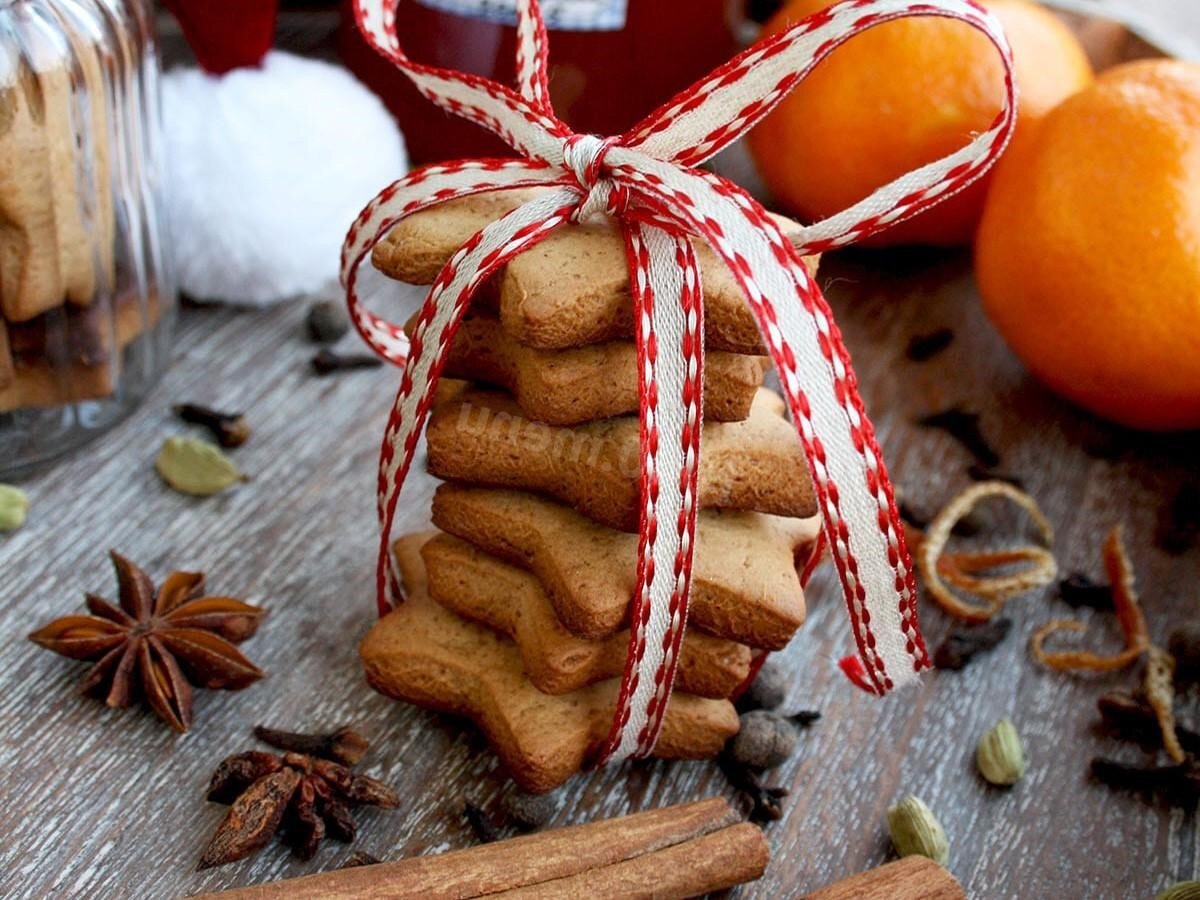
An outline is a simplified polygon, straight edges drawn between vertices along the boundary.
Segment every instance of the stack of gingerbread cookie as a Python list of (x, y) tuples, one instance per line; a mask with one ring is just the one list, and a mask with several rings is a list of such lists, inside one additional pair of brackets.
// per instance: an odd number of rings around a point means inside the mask
[[(479, 296), (448, 352), (445, 375), (461, 381), (442, 391), (427, 428), (428, 470), (442, 480), (431, 509), (438, 532), (406, 536), (395, 546), (408, 600), (374, 626), (361, 647), (371, 685), (389, 696), (475, 719), (514, 778), (528, 790), (547, 790), (563, 782), (599, 750), (607, 735), (628, 647), (627, 623), (636, 570), (640, 458), (636, 358), (625, 252), (619, 233), (603, 225), (569, 225), (511, 262)], [(745, 684), (757, 655), (784, 647), (804, 620), (804, 598), (796, 567), (807, 559), (817, 538), (816, 503), (801, 449), (778, 396), (762, 386), (766, 365), (757, 328), (733, 279), (707, 247), (698, 246), (706, 313), (704, 413), (698, 492), (700, 505), (689, 622), (681, 650), (677, 681), (655, 754), (669, 759), (714, 756), (739, 727), (731, 697)], [(504, 192), (447, 203), (408, 218), (376, 249), (374, 263), (385, 274), (408, 283), (429, 284), (452, 253), (477, 230), (530, 196), (529, 192)]]

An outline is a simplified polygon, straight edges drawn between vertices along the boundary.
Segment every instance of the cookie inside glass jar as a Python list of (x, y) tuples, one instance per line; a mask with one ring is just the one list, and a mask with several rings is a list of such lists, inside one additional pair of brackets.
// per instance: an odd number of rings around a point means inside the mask
[(0, 8), (0, 33), (6, 52), (0, 56), (0, 208), (0, 471), (16, 473), (69, 449), (131, 409), (160, 369), (164, 341), (153, 339), (163, 331), (173, 292), (167, 280), (154, 188), (158, 178), (157, 140), (146, 112), (153, 101), (155, 55), (145, 10), (116, 0), (98, 2), (17, 0)]

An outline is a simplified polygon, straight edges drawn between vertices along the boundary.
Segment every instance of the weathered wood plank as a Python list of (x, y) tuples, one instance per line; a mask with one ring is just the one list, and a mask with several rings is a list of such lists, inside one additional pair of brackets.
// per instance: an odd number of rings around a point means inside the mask
[[(0, 895), (171, 896), (312, 872), (342, 863), (349, 851), (330, 843), (308, 864), (275, 845), (248, 862), (195, 874), (199, 851), (224, 809), (202, 800), (208, 775), (223, 755), (252, 745), (248, 728), (259, 720), (297, 729), (355, 721), (376, 739), (364, 769), (398, 786), (409, 804), (397, 812), (362, 811), (360, 848), (388, 858), (465, 845), (472, 839), (458, 814), (464, 796), (493, 805), (503, 787), (501, 772), (468, 729), (377, 697), (363, 683), (354, 647), (372, 620), (375, 454), (397, 373), (381, 369), (322, 380), (309, 376), (300, 305), (273, 311), (187, 310), (180, 330), (178, 362), (141, 409), (116, 429), (26, 484), (34, 504), (28, 525), (0, 543), (0, 630), (9, 639), (0, 660), (0, 791), (8, 822), (0, 854)], [(850, 641), (828, 571), (811, 588), (811, 620), (783, 658), (796, 675), (790, 702), (826, 713), (774, 781), (792, 788), (785, 819), (769, 828), (774, 857), (766, 878), (741, 896), (780, 897), (835, 880), (887, 858), (884, 809), (905, 791), (920, 794), (941, 817), (952, 841), (951, 866), (973, 897), (1147, 897), (1171, 880), (1197, 874), (1196, 831), (1192, 819), (1086, 783), (1086, 758), (1099, 751), (1137, 760), (1138, 752), (1093, 734), (1094, 698), (1129, 675), (1082, 680), (1040, 671), (1027, 659), (1026, 638), (1038, 623), (1069, 610), (1041, 596), (1015, 601), (1015, 633), (989, 657), (964, 671), (930, 676), (919, 688), (880, 702), (855, 692), (833, 668)], [(1059, 531), (1058, 548), (1064, 569), (1098, 570), (1098, 546), (1107, 526), (1125, 519), (1153, 633), (1162, 638), (1170, 620), (1192, 614), (1200, 578), (1200, 551), (1173, 558), (1153, 548), (1151, 537), (1163, 498), (1200, 460), (1196, 439), (1141, 439), (1114, 460), (1092, 458), (1081, 447), (1115, 440), (1114, 433), (1061, 404), (1028, 378), (987, 325), (975, 301), (966, 258), (907, 254), (833, 260), (823, 271), (893, 471), (915, 504), (931, 509), (966, 484), (967, 455), (946, 436), (912, 427), (914, 417), (958, 402), (977, 409), (1008, 470), (1025, 477)], [(271, 676), (243, 693), (200, 692), (194, 732), (177, 739), (149, 713), (110, 711), (73, 693), (84, 667), (40, 651), (22, 637), (40, 623), (78, 607), (84, 590), (114, 593), (105, 550), (116, 546), (160, 578), (172, 566), (207, 570), (212, 587), (270, 607), (271, 615), (245, 649)], [(182, 429), (168, 409), (182, 399), (248, 409), (256, 434), (235, 456), (253, 480), (217, 498), (191, 501), (164, 488), (151, 465), (162, 437)], [(710, 763), (647, 763), (576, 779), (565, 792), (558, 822), (577, 822), (729, 791)], [(1003, 714), (1012, 714), (1027, 742), (1031, 763), (1027, 779), (1011, 791), (990, 790), (973, 772), (976, 736)], [(907, 338), (945, 325), (957, 338), (943, 354), (922, 365), (904, 359)], [(416, 476), (401, 502), (405, 526), (426, 524), (432, 481)], [(936, 610), (925, 609), (926, 632), (935, 643), (949, 626)], [(1100, 632), (1115, 640), (1112, 626), (1093, 615)]]

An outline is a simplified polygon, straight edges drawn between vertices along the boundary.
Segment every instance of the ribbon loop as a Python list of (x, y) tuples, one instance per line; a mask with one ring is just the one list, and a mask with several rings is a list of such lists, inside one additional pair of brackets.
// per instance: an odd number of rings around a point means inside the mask
[[(525, 158), (514, 160), (470, 160), (419, 169), (382, 191), (353, 223), (343, 249), (342, 277), (353, 322), (372, 349), (405, 368), (380, 452), (378, 503), (381, 528), (376, 593), (382, 615), (396, 598), (389, 543), (398, 499), (451, 341), (477, 287), (514, 257), (566, 222), (614, 217), (625, 241), (633, 295), (639, 390), (641, 514), (629, 650), (604, 758), (613, 760), (652, 753), (669, 701), (687, 614), (697, 513), (703, 369), (703, 306), (692, 236), (704, 239), (733, 274), (758, 324), (809, 465), (824, 522), (823, 539), (836, 566), (858, 654), (842, 666), (856, 684), (879, 695), (905, 683), (930, 664), (918, 626), (914, 577), (888, 476), (832, 313), (799, 256), (847, 244), (921, 211), (969, 184), (999, 157), (1013, 129), (1015, 105), (1011, 54), (995, 19), (971, 0), (845, 0), (750, 48), (685, 91), (619, 138), (572, 134), (551, 110), (546, 77), (546, 34), (536, 0), (517, 0), (517, 91), (471, 75), (415, 64), (398, 47), (395, 0), (353, 0), (358, 24), (375, 48), (398, 66), (431, 101), (500, 135)], [(885, 21), (912, 15), (948, 16), (983, 31), (999, 51), (1005, 66), (1005, 105), (989, 129), (952, 155), (902, 176), (841, 213), (808, 226), (790, 242), (760, 204), (733, 183), (695, 167), (755, 125), (823, 58), (848, 38)], [(453, 254), (429, 290), (410, 343), (402, 328), (364, 309), (355, 291), (358, 267), (396, 221), (438, 203), (484, 191), (541, 185), (548, 190), (484, 228)]]

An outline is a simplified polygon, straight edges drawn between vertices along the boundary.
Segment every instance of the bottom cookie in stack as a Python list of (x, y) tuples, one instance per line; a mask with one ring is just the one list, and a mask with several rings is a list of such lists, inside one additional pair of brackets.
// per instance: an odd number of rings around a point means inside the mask
[[(527, 677), (518, 645), (481, 625), (460, 617), (431, 600), (421, 549), (431, 534), (401, 537), (395, 547), (405, 589), (405, 601), (373, 627), (360, 647), (369, 683), (383, 694), (437, 711), (467, 716), (480, 727), (512, 777), (526, 790), (540, 792), (559, 786), (597, 754), (606, 739), (620, 686), (620, 678), (612, 678), (563, 694), (542, 693)], [(715, 755), (738, 730), (738, 717), (730, 700), (705, 698), (676, 690), (668, 706), (654, 755), (667, 759), (705, 758)]]
[[(627, 620), (638, 537), (599, 526), (558, 502), (519, 491), (444, 484), (434, 497), (434, 522), (446, 530), (402, 537), (394, 547), (405, 587), (405, 602), (382, 619), (362, 642), (361, 653), (370, 685), (385, 695), (431, 709), (470, 717), (481, 729), (510, 774), (525, 790), (546, 791), (564, 782), (598, 754), (608, 734), (628, 648)], [(803, 592), (798, 575), (816, 546), (819, 522), (747, 512), (704, 510), (700, 516), (689, 628), (681, 645), (677, 679), (655, 755), (667, 759), (712, 757), (739, 730), (732, 699), (750, 678), (753, 662), (764, 650), (783, 647), (804, 621)]]

